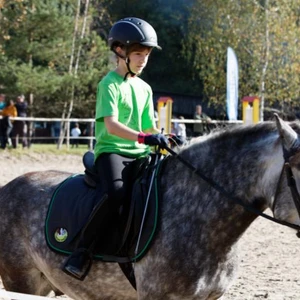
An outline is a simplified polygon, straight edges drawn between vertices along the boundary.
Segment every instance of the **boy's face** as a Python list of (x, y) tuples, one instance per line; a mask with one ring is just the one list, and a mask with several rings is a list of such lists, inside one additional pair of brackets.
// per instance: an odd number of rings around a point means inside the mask
[(129, 54), (130, 63), (130, 67), (133, 72), (138, 75), (142, 73), (143, 69), (146, 67), (151, 51), (151, 49), (146, 48), (146, 49), (134, 51)]

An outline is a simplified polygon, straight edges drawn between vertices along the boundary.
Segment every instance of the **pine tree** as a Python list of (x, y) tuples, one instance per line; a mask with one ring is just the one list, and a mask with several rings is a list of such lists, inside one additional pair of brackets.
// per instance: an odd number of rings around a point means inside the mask
[[(77, 0), (28, 0), (26, 1), (3, 1), (0, 18), (0, 62), (1, 66), (0, 71), (1, 90), (12, 96), (21, 93), (26, 94), (30, 100), (30, 110), (34, 115), (45, 116), (57, 116), (61, 114), (64, 101), (69, 98), (72, 85), (76, 86), (75, 107), (84, 99), (91, 99), (90, 111), (95, 101), (95, 85), (107, 69), (108, 59), (108, 53), (105, 42), (93, 32), (89, 31), (89, 23), (84, 38), (80, 39), (75, 35), (75, 53), (80, 48), (79, 55), (81, 59), (78, 65), (78, 69), (76, 79), (70, 71), (70, 58), (72, 54), (72, 43), (74, 36), (74, 26), (77, 4)], [(80, 9), (79, 23), (82, 22), (82, 13)], [(89, 112), (88, 106), (83, 113)], [(79, 104), (78, 110), (78, 114), (81, 110)], [(91, 111), (88, 116), (92, 115)]]

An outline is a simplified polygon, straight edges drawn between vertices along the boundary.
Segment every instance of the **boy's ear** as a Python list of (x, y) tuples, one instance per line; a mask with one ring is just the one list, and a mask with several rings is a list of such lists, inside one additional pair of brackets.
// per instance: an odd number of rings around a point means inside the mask
[(123, 56), (125, 55), (125, 51), (119, 46), (118, 45), (115, 49), (115, 52), (120, 55)]

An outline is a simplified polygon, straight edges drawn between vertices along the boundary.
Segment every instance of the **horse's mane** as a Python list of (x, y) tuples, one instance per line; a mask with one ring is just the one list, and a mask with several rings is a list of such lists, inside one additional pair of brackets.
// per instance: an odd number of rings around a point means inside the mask
[[(237, 193), (244, 193), (245, 185), (250, 183), (242, 179), (247, 178), (251, 175), (252, 180), (256, 180), (258, 176), (262, 175), (267, 164), (263, 163), (272, 156), (275, 150), (281, 149), (279, 136), (275, 122), (262, 122), (262, 123), (251, 125), (235, 125), (229, 128), (218, 129), (205, 136), (193, 139), (186, 145), (177, 151), (180, 160), (175, 156), (169, 158), (169, 166), (164, 174), (167, 182), (174, 179), (174, 173), (179, 185), (183, 185), (196, 186), (200, 189), (206, 188), (207, 183), (199, 182), (199, 176), (194, 176), (190, 169), (183, 163), (178, 163), (179, 160), (185, 161), (196, 170), (228, 190), (236, 189)], [(247, 198), (247, 194), (243, 195)]]
[[(273, 149), (274, 145), (274, 141), (278, 140), (279, 143), (277, 128), (275, 122), (262, 122), (262, 123), (251, 125), (236, 125), (225, 128), (217, 129), (205, 136), (193, 139), (189, 143), (176, 151), (180, 156), (188, 161), (198, 168), (205, 169), (209, 172), (213, 172), (217, 166), (222, 169), (222, 174), (230, 165), (230, 168), (237, 165), (247, 167), (252, 163), (248, 159), (247, 163), (243, 158), (251, 156), (251, 160), (259, 160), (266, 151), (266, 149)], [(251, 155), (249, 156), (250, 151)]]
[[(192, 139), (191, 141), (176, 151), (180, 156), (188, 161), (198, 168), (204, 169), (208, 172), (214, 172), (216, 168), (219, 168), (221, 173), (228, 172), (227, 168), (233, 169), (238, 166), (246, 168), (250, 168), (253, 162), (264, 160), (266, 153), (273, 154), (280, 144), (279, 134), (275, 122), (261, 122), (261, 123), (250, 125), (235, 125), (230, 127), (217, 129), (207, 135)], [(294, 122), (289, 125), (300, 135), (300, 122)]]
[(257, 141), (261, 139), (272, 132), (275, 133), (277, 129), (274, 122), (262, 122), (262, 123), (251, 125), (235, 125), (230, 127), (222, 128), (218, 128), (206, 135), (190, 139), (192, 140), (179, 150), (184, 151), (199, 144), (201, 147), (205, 147), (205, 145), (213, 145), (211, 144), (220, 145), (226, 143), (235, 144), (237, 143), (241, 145), (250, 141)]

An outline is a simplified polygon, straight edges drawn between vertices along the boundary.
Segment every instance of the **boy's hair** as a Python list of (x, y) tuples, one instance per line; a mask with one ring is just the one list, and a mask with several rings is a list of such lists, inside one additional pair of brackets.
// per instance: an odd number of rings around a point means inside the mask
[(143, 45), (137, 43), (127, 46), (127, 50), (126, 48), (127, 54), (129, 54), (136, 51), (142, 51), (147, 50), (151, 51), (153, 47), (151, 47)]
[[(115, 49), (117, 47), (121, 47), (122, 49), (126, 51), (126, 55), (128, 56), (129, 55), (133, 52), (137, 51), (143, 51), (147, 49), (148, 50), (151, 52), (153, 48), (154, 47), (151, 47), (139, 44), (140, 43), (136, 43), (128, 46), (122, 45), (124, 44), (115, 45)], [(118, 62), (120, 57), (117, 54), (116, 59), (117, 57), (117, 64)]]

